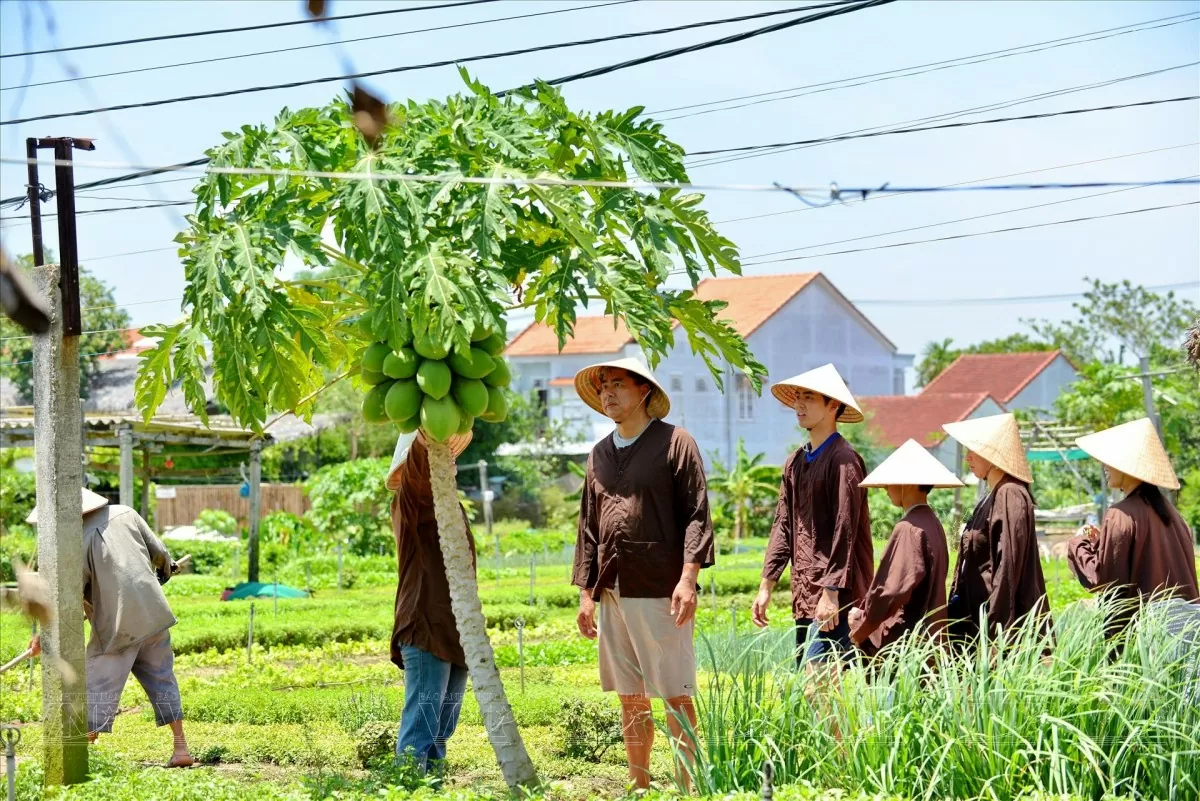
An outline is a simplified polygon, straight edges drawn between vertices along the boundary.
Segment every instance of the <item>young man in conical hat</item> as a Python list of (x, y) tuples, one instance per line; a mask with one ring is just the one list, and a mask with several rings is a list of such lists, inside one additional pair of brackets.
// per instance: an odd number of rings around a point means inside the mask
[(1036, 535), (1033, 500), (1029, 487), (1032, 477), (1015, 417), (1008, 413), (943, 425), (944, 431), (967, 448), (967, 463), (974, 476), (988, 484), (989, 492), (977, 505), (963, 529), (948, 610), (949, 632), (955, 640), (968, 640), (980, 634), (980, 612), (984, 609), (989, 630), (1013, 630), (1029, 613), (1041, 617), (1043, 630), (1050, 625), (1050, 615)]
[[(183, 716), (179, 687), (174, 673), (170, 629), (177, 622), (161, 588), (178, 569), (165, 546), (139, 514), (130, 507), (109, 504), (105, 498), (82, 487), (82, 505), (84, 610), (92, 629), (86, 650), (86, 683), (89, 742), (94, 742), (100, 733), (111, 733), (120, 697), (131, 673), (141, 685), (153, 705), (157, 726), (170, 726), (174, 747), (167, 767), (186, 767), (194, 764), (183, 731)], [(26, 521), (36, 526), (38, 513), (36, 506)], [(35, 637), (35, 647), (40, 647), (40, 640)]]
[(670, 408), (669, 398), (644, 364), (632, 358), (592, 365), (576, 374), (575, 385), (581, 400), (616, 423), (616, 430), (597, 444), (589, 456), (582, 493), (573, 583), (580, 588), (579, 631), (587, 638), (597, 638), (596, 611), (599, 607), (599, 668), (602, 690), (616, 692), (621, 700), (623, 732), (631, 780), (640, 788), (647, 787), (654, 728), (649, 698), (662, 698), (668, 708), (668, 726), (683, 759), (677, 766), (677, 780), (687, 786), (695, 744), (685, 725), (694, 733), (697, 717), (692, 700), (697, 687), (693, 634), (699, 570), (714, 564), (715, 552), (703, 462), (694, 439), (681, 428), (662, 422)]
[[(455, 731), (469, 675), (452, 608), (434, 508), (425, 435), (419, 431), (399, 436), (385, 487), (394, 493), (391, 510), (398, 562), (398, 579), (390, 651), (391, 661), (405, 672), (405, 700), (395, 749), (397, 761), (411, 760), (421, 772), (440, 770), (446, 753), (446, 742)], [(447, 445), (456, 459), (471, 441), (471, 432), (453, 436)], [(474, 561), (474, 542), (464, 510), (467, 537)]]
[(936, 640), (941, 640), (945, 618), (948, 551), (944, 529), (927, 500), (931, 489), (960, 487), (964, 484), (917, 442), (910, 438), (865, 478), (861, 486), (867, 488), (885, 488), (892, 504), (905, 510), (890, 537), (862, 607), (851, 610), (851, 640), (856, 646), (874, 652), (900, 640), (910, 631), (920, 627)]
[[(1180, 485), (1152, 422), (1145, 418), (1076, 439), (1077, 446), (1102, 463), (1111, 488), (1122, 491), (1126, 497), (1109, 508), (1099, 530), (1089, 527), (1067, 543), (1068, 564), (1081, 583), (1090, 592), (1113, 588), (1119, 598), (1129, 602), (1149, 601), (1156, 596), (1173, 596), (1192, 603), (1200, 599), (1192, 538), (1185, 522), (1159, 488), (1178, 489)], [(1126, 624), (1135, 610), (1128, 608), (1113, 621), (1109, 629), (1112, 634)]]
[(772, 385), (772, 394), (796, 413), (799, 425), (809, 433), (809, 443), (791, 455), (784, 466), (781, 487), (758, 593), (752, 605), (752, 621), (761, 628), (768, 625), (767, 611), (772, 591), (790, 561), (791, 567), (792, 617), (796, 621), (797, 663), (824, 662), (835, 656), (852, 654), (848, 616), (850, 608), (861, 604), (873, 576), (873, 552), (866, 492), (860, 485), (866, 474), (864, 460), (838, 432), (838, 422), (855, 423), (864, 419), (859, 407), (832, 363)]

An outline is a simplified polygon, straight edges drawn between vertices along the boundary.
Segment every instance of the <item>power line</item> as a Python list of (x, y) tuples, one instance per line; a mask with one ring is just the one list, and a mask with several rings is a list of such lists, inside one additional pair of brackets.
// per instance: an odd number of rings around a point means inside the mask
[[(647, 112), (650, 116), (746, 100), (753, 101), (741, 104), (658, 118), (662, 122), (743, 108), (751, 106), (913, 76), (1001, 59), (1041, 52), (1055, 48), (1097, 41), (1113, 37), (1183, 24), (1200, 20), (1195, 11), (1138, 23), (1010, 48), (924, 64), (776, 90), (726, 98)], [(783, 93), (784, 97), (767, 97)]]
[(5, 91), (52, 85), (80, 80), (95, 79), (213, 63), (260, 56), (285, 53), (317, 48), (441, 31), (473, 26), (588, 10), (630, 3), (638, 0), (616, 0), (609, 2), (466, 22), (384, 34), (380, 34), (305, 45), (281, 48), (139, 68), (115, 71), (88, 76), (74, 77), (0, 87), (0, 92)]
[[(889, 298), (867, 299), (852, 299), (851, 302), (856, 305), (883, 305), (917, 307), (923, 306), (972, 305), (1000, 305), (1015, 303), (1048, 302), (1084, 298), (1086, 293), (1059, 293), (1054, 294), (990, 297), (895, 299)], [(1192, 281), (1170, 284), (1165, 284), (1141, 287), (1151, 292), (1170, 291), (1200, 286), (1200, 282)]]
[[(588, 39), (541, 45), (511, 50), (405, 66), (311, 79), (169, 98), (0, 121), (0, 126), (79, 116), (211, 99), (373, 77), (475, 62), (642, 37), (662, 35), (692, 29), (732, 23), (783, 14), (792, 14), (808, 9), (786, 9), (692, 23), (647, 31), (632, 32)], [(819, 13), (784, 23), (750, 31), (731, 41), (737, 41), (843, 13), (849, 13), (869, 6), (892, 2), (895, 0), (865, 0), (858, 4)], [(623, 69), (643, 61), (635, 60), (560, 79), (564, 82)], [(705, 43), (680, 51), (686, 52), (717, 44)], [(671, 57), (663, 54), (655, 54), (651, 59)], [(730, 37), (715, 42), (725, 44)]]
[(1020, 212), (1078, 201), (1153, 186), (1169, 185), (1178, 181), (1165, 181), (1158, 184), (1145, 184), (1138, 186), (1133, 186), (1071, 198), (1009, 209), (988, 213), (916, 226), (811, 245), (768, 252), (743, 257), (743, 262), (749, 266), (756, 262), (748, 262), (744, 260), (760, 259), (771, 256), (824, 247), (909, 232)]
[(1187, 96), (1098, 107), (1085, 108), (1010, 117), (909, 128), (902, 128), (859, 134), (845, 135), (769, 144), (742, 146), (692, 152), (692, 156), (755, 151), (799, 145), (807, 145), (899, 134), (903, 134), (946, 129), (1057, 117), (1189, 101), (1200, 99), (1200, 95)]
[(255, 25), (153, 36), (130, 39), (4, 54), (0, 54), (1, 59), (113, 47), (152, 42), (279, 28), (293, 26), (406, 13), (491, 3), (498, 0), (464, 0), (460, 2), (446, 3), (343, 15)]
[[(193, 205), (195, 201), (171, 201), (155, 202), (137, 205), (120, 206), (97, 209), (77, 210), (76, 215), (96, 214), (177, 206), (188, 206)], [(30, 219), (30, 215), (10, 215), (0, 218), (2, 220)], [(49, 213), (40, 215), (43, 219), (58, 216), (57, 213)]]
[[(1068, 168), (1150, 154), (1200, 145), (1200, 141), (1184, 144), (1071, 163), (976, 179), (942, 185), (943, 189), (986, 181), (997, 180), (1053, 170)], [(727, 224), (791, 214), (826, 207), (822, 206), (812, 207), (806, 206), (799, 208), (729, 219), (714, 221), (714, 225)], [(901, 197), (909, 193), (898, 192), (879, 196), (878, 200)], [(864, 199), (856, 202), (866, 202)]]
[(930, 243), (948, 241), (1047, 227), (1069, 224), (1099, 219), (1144, 213), (1200, 204), (1200, 200), (1150, 207), (1050, 222), (941, 237), (937, 238), (904, 242), (803, 256), (796, 256), (757, 262), (750, 266), (805, 260), (885, 249), (897, 248)]

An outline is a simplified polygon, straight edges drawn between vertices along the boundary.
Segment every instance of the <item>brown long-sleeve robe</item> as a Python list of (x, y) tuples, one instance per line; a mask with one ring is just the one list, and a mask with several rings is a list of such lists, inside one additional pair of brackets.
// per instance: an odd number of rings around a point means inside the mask
[(909, 631), (920, 625), (935, 639), (941, 639), (946, 613), (946, 581), (948, 569), (948, 551), (944, 529), (930, 506), (922, 503), (908, 510), (893, 530), (863, 604), (863, 620), (851, 635), (856, 643), (868, 637), (874, 649), (880, 649), (900, 639)]
[(702, 459), (694, 439), (683, 429), (654, 419), (631, 446), (617, 449), (610, 434), (596, 445), (589, 456), (583, 488), (572, 584), (590, 591), (595, 599), (617, 582), (621, 596), (633, 598), (670, 598), (681, 577), (684, 563), (697, 563), (703, 568), (715, 564), (715, 547)]
[(805, 449), (799, 449), (785, 463), (777, 507), (761, 577), (776, 582), (790, 562), (793, 616), (796, 620), (813, 618), (823, 588), (839, 588), (839, 605), (845, 615), (851, 606), (860, 605), (870, 585), (873, 574), (873, 553), (866, 490), (859, 486), (866, 473), (863, 459), (844, 438), (838, 436), (826, 443), (811, 463), (807, 461)]
[[(398, 580), (393, 631), (390, 646), (391, 661), (403, 669), (402, 645), (410, 645), (430, 653), (444, 661), (462, 666), (466, 664), (452, 609), (434, 509), (427, 449), (423, 441), (419, 438), (413, 442), (407, 459), (400, 469), (400, 487), (393, 497), (391, 511), (398, 558)], [(474, 565), (476, 548), (464, 510), (464, 522)]]
[(1193, 543), (1188, 528), (1176, 509), (1167, 503), (1170, 521), (1165, 523), (1142, 496), (1132, 495), (1110, 507), (1106, 514), (1098, 537), (1078, 537), (1068, 541), (1067, 554), (1069, 566), (1086, 589), (1097, 592), (1111, 586), (1121, 598), (1148, 600), (1154, 593), (1169, 593), (1190, 602), (1200, 600)]
[(1027, 485), (1007, 474), (976, 507), (962, 534), (948, 611), (950, 633), (957, 638), (967, 638), (979, 634), (979, 608), (985, 607), (990, 628), (1012, 629), (1026, 615), (1032, 612), (1045, 616), (1044, 625), (1049, 625), (1050, 618), (1045, 585), (1036, 538), (1033, 501)]

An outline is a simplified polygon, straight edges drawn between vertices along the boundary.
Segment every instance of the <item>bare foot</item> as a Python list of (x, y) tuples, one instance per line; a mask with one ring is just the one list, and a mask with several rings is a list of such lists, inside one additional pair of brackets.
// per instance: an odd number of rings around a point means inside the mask
[(88, 742), (91, 744), (96, 742), (98, 738), (99, 732), (90, 732), (87, 736)]
[(175, 753), (171, 758), (166, 767), (171, 768), (180, 768), (191, 767), (194, 763), (194, 759), (187, 751), (181, 754)]

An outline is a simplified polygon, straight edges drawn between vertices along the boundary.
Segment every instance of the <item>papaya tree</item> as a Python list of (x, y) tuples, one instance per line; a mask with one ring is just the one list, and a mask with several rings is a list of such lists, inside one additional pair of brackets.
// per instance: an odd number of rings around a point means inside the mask
[[(159, 342), (142, 356), (135, 392), (141, 410), (150, 416), (176, 383), (194, 412), (203, 417), (207, 374), (220, 401), (240, 423), (261, 430), (276, 411), (310, 415), (314, 400), (335, 375), (365, 390), (364, 415), (426, 433), (439, 534), (456, 621), (481, 712), (505, 779), (514, 788), (537, 780), (512, 716), (488, 640), (465, 530), (458, 508), (453, 457), (444, 440), (474, 423), (503, 418), (508, 374), (502, 356), (506, 312), (520, 306), (556, 331), (560, 347), (571, 337), (578, 307), (596, 304), (625, 324), (653, 366), (674, 344), (678, 327), (693, 352), (705, 360), (719, 386), (725, 363), (743, 371), (758, 389), (765, 372), (729, 324), (716, 317), (724, 303), (697, 299), (692, 291), (704, 273), (739, 272), (736, 248), (714, 230), (698, 195), (677, 187), (605, 187), (602, 182), (686, 183), (681, 151), (641, 109), (584, 115), (568, 108), (559, 90), (542, 83), (500, 98), (462, 72), (468, 91), (437, 102), (393, 104), (382, 129), (363, 137), (350, 104), (340, 100), (323, 107), (280, 112), (271, 125), (245, 126), (208, 151), (211, 161), (187, 229), (177, 237), (186, 280), (182, 321), (143, 330)], [(671, 274), (685, 275), (692, 288), (670, 289), (663, 286)], [(307, 271), (289, 278), (283, 263), (290, 253)]]

